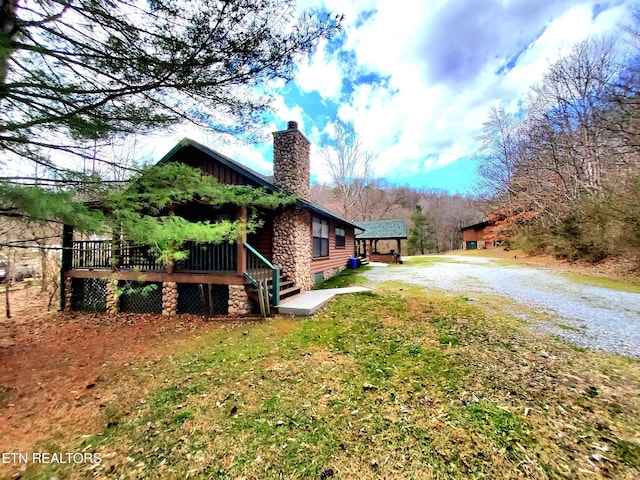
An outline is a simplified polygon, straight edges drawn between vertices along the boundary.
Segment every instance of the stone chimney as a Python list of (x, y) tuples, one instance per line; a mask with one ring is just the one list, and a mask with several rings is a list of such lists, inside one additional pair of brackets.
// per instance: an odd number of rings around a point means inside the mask
[(274, 165), (273, 169), (274, 173), (274, 184), (285, 191), (296, 195), (305, 200), (311, 200), (310, 185), (310, 142), (298, 129), (297, 121), (289, 121), (286, 130), (273, 132), (274, 140)]

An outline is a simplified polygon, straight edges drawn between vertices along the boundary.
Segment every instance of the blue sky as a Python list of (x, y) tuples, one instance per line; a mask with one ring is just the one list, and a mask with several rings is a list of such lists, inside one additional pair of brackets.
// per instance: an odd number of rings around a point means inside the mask
[[(288, 120), (295, 120), (312, 144), (312, 178), (319, 183), (329, 181), (319, 150), (322, 141), (332, 134), (331, 122), (336, 119), (352, 123), (367, 148), (374, 153), (374, 175), (397, 184), (467, 193), (473, 185), (476, 165), (474, 154), (478, 147), (476, 139), (491, 107), (501, 105), (513, 112), (525, 103), (529, 86), (539, 80), (549, 64), (589, 35), (620, 35), (620, 25), (629, 19), (630, 1), (524, 0), (298, 0), (298, 10), (319, 9), (345, 15), (344, 30), (339, 38), (321, 43), (311, 57), (301, 62), (294, 82), (269, 86), (274, 92), (273, 119), (265, 131), (265, 139), (273, 131), (285, 128)], [(160, 158), (180, 137), (189, 136), (264, 173), (272, 171), (272, 153), (270, 141), (260, 145), (244, 145), (183, 127), (157, 143), (152, 156)]]

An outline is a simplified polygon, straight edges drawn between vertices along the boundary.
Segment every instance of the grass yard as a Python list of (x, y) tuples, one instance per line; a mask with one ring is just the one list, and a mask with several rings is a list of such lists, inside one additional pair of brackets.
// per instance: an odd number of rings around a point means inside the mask
[[(346, 479), (350, 478), (413, 479), (442, 478), (540, 479), (583, 478), (639, 479), (640, 475), (640, 361), (577, 348), (550, 337), (531, 333), (523, 322), (463, 298), (438, 297), (400, 283), (388, 283), (375, 292), (339, 296), (325, 309), (309, 319), (278, 317), (262, 322), (204, 330), (188, 344), (181, 343), (165, 356), (120, 366), (120, 377), (127, 376), (128, 395), (112, 396), (102, 407), (104, 429), (85, 436), (42, 440), (37, 446), (41, 451), (81, 451), (101, 453), (101, 464), (31, 466), (21, 475), (23, 479), (82, 478)], [(346, 272), (337, 285), (342, 286), (352, 281), (357, 272)]]

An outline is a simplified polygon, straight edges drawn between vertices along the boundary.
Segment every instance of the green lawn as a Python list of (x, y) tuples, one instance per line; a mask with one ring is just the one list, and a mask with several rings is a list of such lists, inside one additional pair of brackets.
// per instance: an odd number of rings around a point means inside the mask
[(131, 366), (132, 374), (154, 379), (153, 386), (132, 409), (125, 399), (111, 401), (105, 408), (109, 427), (89, 438), (71, 440), (72, 451), (100, 452), (103, 460), (98, 466), (67, 465), (28, 470), (22, 478), (212, 478), (216, 479), (441, 478), (541, 479), (554, 478), (608, 478), (625, 479), (640, 478), (640, 361), (575, 348), (556, 339), (531, 333), (520, 320), (491, 311), (468, 299), (432, 296), (407, 285), (389, 284), (375, 292), (339, 296), (324, 310), (309, 319), (277, 317), (267, 321), (205, 332), (196, 343), (156, 363)]

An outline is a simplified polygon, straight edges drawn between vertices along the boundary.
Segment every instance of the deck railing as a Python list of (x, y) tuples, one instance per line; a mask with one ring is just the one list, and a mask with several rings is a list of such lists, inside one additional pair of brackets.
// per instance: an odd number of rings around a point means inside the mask
[[(219, 244), (207, 243), (198, 243), (190, 241), (185, 243), (184, 249), (188, 251), (188, 258), (176, 263), (176, 272), (205, 272), (236, 271), (237, 265), (237, 249), (234, 242), (224, 242)], [(71, 268), (76, 269), (103, 270), (112, 268), (112, 258), (114, 245), (111, 240), (96, 240), (92, 241), (74, 241), (72, 245)], [(167, 266), (158, 260), (158, 256), (151, 252), (149, 246), (139, 245), (125, 241), (118, 245), (116, 261), (113, 265), (122, 270), (156, 271), (166, 271)]]
[(176, 267), (176, 271), (183, 272), (220, 271), (237, 271), (237, 248), (235, 242), (223, 242), (218, 244), (210, 243), (197, 243), (190, 240), (184, 244), (184, 249), (188, 251), (188, 257), (183, 261), (177, 262)]
[(112, 242), (109, 240), (94, 240), (92, 241), (74, 241), (72, 245), (71, 268), (76, 269), (111, 269)]
[(131, 242), (122, 242), (120, 246), (120, 252), (117, 263), (117, 267), (122, 270), (157, 271), (161, 271), (166, 270), (166, 265), (159, 261), (157, 255), (151, 253), (149, 246), (135, 244)]

